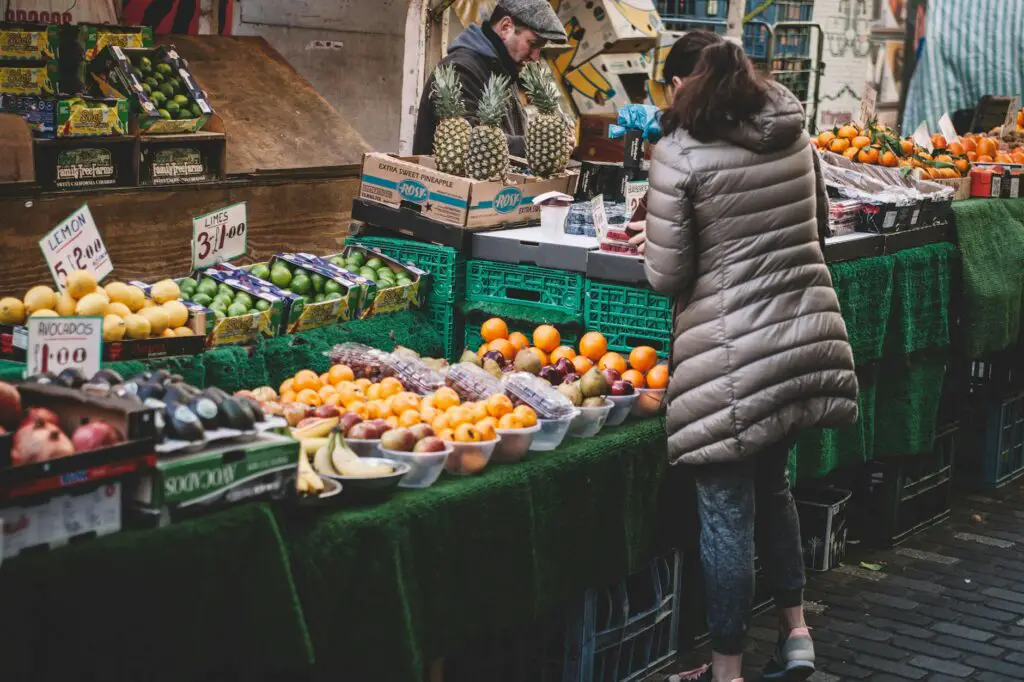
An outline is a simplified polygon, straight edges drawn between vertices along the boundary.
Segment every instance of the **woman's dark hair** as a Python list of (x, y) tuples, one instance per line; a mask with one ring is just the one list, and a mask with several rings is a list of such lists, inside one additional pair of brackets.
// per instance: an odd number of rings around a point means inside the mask
[(705, 30), (695, 30), (686, 33), (674, 43), (667, 56), (663, 67), (662, 82), (666, 84), (671, 84), (674, 77), (683, 78), (689, 77), (695, 69), (704, 48), (724, 41), (717, 33)]
[(667, 135), (678, 128), (686, 129), (695, 139), (705, 142), (715, 139), (757, 114), (764, 108), (767, 96), (764, 83), (755, 72), (752, 64), (739, 45), (725, 40), (706, 46), (701, 52), (695, 69), (676, 92), (673, 104), (663, 117), (662, 124), (663, 134)]

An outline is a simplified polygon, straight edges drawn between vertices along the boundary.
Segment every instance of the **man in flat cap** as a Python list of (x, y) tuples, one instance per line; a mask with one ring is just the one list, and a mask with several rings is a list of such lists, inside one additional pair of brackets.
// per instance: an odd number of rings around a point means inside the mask
[[(499, 0), (488, 20), (481, 25), (472, 24), (451, 43), (448, 54), (438, 65), (452, 64), (460, 76), (468, 120), (475, 125), (477, 105), (485, 84), (492, 74), (505, 74), (517, 85), (520, 68), (526, 63), (540, 60), (540, 49), (549, 43), (561, 44), (567, 42), (565, 30), (548, 0)], [(419, 155), (431, 155), (433, 150), (433, 136), (438, 123), (431, 98), (433, 74), (425, 85), (420, 103), (412, 153)], [(519, 96), (509, 97), (507, 116), (502, 126), (508, 138), (510, 153), (515, 156), (525, 156), (525, 131), (526, 117)]]

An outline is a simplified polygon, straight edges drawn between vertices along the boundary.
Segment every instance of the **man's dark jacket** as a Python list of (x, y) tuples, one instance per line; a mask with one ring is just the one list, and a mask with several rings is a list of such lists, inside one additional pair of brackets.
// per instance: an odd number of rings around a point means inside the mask
[[(485, 84), (492, 74), (504, 74), (510, 78), (512, 85), (506, 117), (502, 126), (508, 138), (510, 153), (515, 156), (525, 157), (525, 115), (518, 96), (518, 69), (501, 40), (488, 24), (483, 26), (471, 25), (451, 43), (448, 54), (439, 64), (453, 64), (461, 80), (464, 99), (467, 111), (466, 119), (475, 126), (477, 122), (477, 105)], [(431, 155), (433, 151), (433, 136), (438, 123), (431, 95), (434, 78), (432, 74), (425, 86), (420, 103), (413, 147), (414, 155)]]

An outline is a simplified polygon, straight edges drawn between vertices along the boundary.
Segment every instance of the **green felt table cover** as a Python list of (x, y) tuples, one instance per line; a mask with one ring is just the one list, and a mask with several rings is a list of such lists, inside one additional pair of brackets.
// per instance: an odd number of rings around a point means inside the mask
[(247, 504), (162, 529), (129, 531), (73, 545), (45, 554), (27, 555), (5, 561), (0, 570), (0, 600), (3, 616), (0, 626), (0, 656), (3, 679), (66, 682), (70, 680), (143, 680), (159, 682), (266, 678), (267, 673), (308, 670), (312, 662), (312, 650), (277, 521), (268, 505)]
[(1020, 336), (1021, 307), (1024, 300), (1024, 200), (972, 199), (953, 203), (959, 244), (963, 258), (963, 285), (962, 317), (965, 351), (969, 359), (977, 359), (1011, 347), (1016, 344)]
[(399, 492), (393, 500), (379, 506), (341, 510), (287, 523), (287, 534), (298, 587), (322, 679), (417, 680), (432, 659), (463, 648), (483, 632), (528, 624), (532, 619), (588, 587), (621, 578), (648, 559), (653, 546), (656, 497), (666, 466), (664, 428), (661, 419), (650, 419), (607, 430), (592, 439), (567, 442), (553, 453), (532, 453), (522, 464), (490, 466), (478, 477), (457, 478), (446, 475), (429, 490)]

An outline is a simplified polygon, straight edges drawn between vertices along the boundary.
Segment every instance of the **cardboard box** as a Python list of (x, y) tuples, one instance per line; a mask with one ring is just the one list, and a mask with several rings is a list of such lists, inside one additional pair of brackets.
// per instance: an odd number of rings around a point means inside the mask
[(213, 181), (224, 177), (226, 173), (226, 138), (224, 134), (202, 130), (191, 134), (175, 135), (144, 136), (140, 137), (140, 185), (174, 185)]
[(431, 157), (401, 157), (380, 153), (364, 154), (360, 191), (360, 197), (364, 200), (411, 211), (433, 220), (466, 229), (485, 228), (501, 225), (539, 221), (541, 209), (531, 202), (534, 197), (552, 191), (570, 194), (574, 192), (578, 174), (570, 170), (561, 176), (545, 180), (512, 172), (505, 183), (473, 180), (443, 173), (437, 170)]
[(114, 26), (102, 24), (79, 24), (69, 28), (75, 32), (74, 37), (80, 56), (86, 61), (93, 61), (107, 46), (117, 46), (123, 49), (140, 49), (153, 47), (153, 29), (148, 26)]
[(135, 138), (127, 136), (112, 136), (97, 138), (63, 138), (35, 141), (35, 179), (44, 189), (75, 189), (134, 186), (138, 184), (138, 171), (137, 144)]
[(571, 66), (579, 65), (603, 53), (634, 53), (653, 49), (664, 27), (653, 0), (562, 0), (556, 10), (570, 37)]
[(193, 275), (198, 282), (208, 277), (218, 284), (224, 284), (236, 291), (242, 291), (250, 295), (253, 299), (266, 301), (270, 306), (265, 311), (238, 316), (218, 318), (212, 311), (205, 310), (206, 333), (206, 345), (210, 347), (219, 345), (256, 343), (260, 336), (272, 337), (287, 333), (290, 317), (300, 312), (294, 304), (299, 297), (295, 294), (287, 293), (270, 283), (253, 277), (243, 269), (227, 263), (219, 263)]
[(294, 305), (288, 320), (287, 327), (284, 333), (296, 333), (358, 318), (365, 300), (372, 296), (376, 290), (375, 283), (354, 273), (349, 273), (314, 255), (302, 253), (281, 253), (273, 256), (267, 265), (272, 270), (277, 262), (284, 262), (293, 268), (298, 268), (310, 275), (318, 275), (326, 281), (333, 281), (339, 286), (338, 298), (318, 302), (314, 300), (315, 293), (312, 289), (307, 294), (303, 294), (304, 301), (300, 306)]
[(3, 535), (0, 545), (0, 558), (10, 559), (27, 550), (52, 549), (81, 539), (101, 536), (119, 532), (122, 527), (122, 509), (121, 482), (115, 481), (98, 485), (86, 490), (80, 490), (39, 500), (31, 500), (16, 506), (11, 506), (0, 509), (0, 529)]
[(193, 515), (249, 500), (283, 496), (294, 482), (299, 453), (299, 441), (269, 433), (263, 433), (247, 441), (215, 446), (198, 453), (160, 458), (152, 471), (140, 478), (131, 495), (135, 505), (144, 511), (160, 515), (161, 522), (165, 523), (180, 516)]
[(60, 26), (54, 25), (23, 23), (0, 23), (0, 60), (56, 60), (59, 55), (60, 33)]
[(601, 55), (565, 73), (564, 80), (580, 115), (605, 114), (615, 115), (621, 107), (631, 103), (643, 103), (647, 97), (646, 85), (650, 77), (652, 65), (649, 54), (639, 53)]
[(385, 263), (392, 272), (405, 272), (412, 280), (411, 284), (384, 288), (375, 287), (374, 293), (361, 304), (360, 318), (364, 319), (375, 315), (402, 311), (421, 306), (425, 297), (428, 285), (427, 272), (416, 267), (410, 263), (403, 264), (376, 249), (372, 249), (353, 244), (346, 247), (343, 252), (325, 258), (347, 273), (357, 276), (359, 275), (344, 267), (343, 260), (353, 253), (362, 253), (367, 261), (372, 258), (378, 258)]
[(56, 62), (51, 60), (22, 61), (6, 60), (0, 60), (0, 93), (16, 95), (36, 95), (40, 96), (57, 94), (59, 85), (59, 76)]
[(655, 81), (662, 81), (664, 64), (672, 47), (682, 36), (686, 34), (686, 31), (663, 31), (659, 35), (655, 46), (651, 52), (650, 56), (652, 64), (651, 78)]

